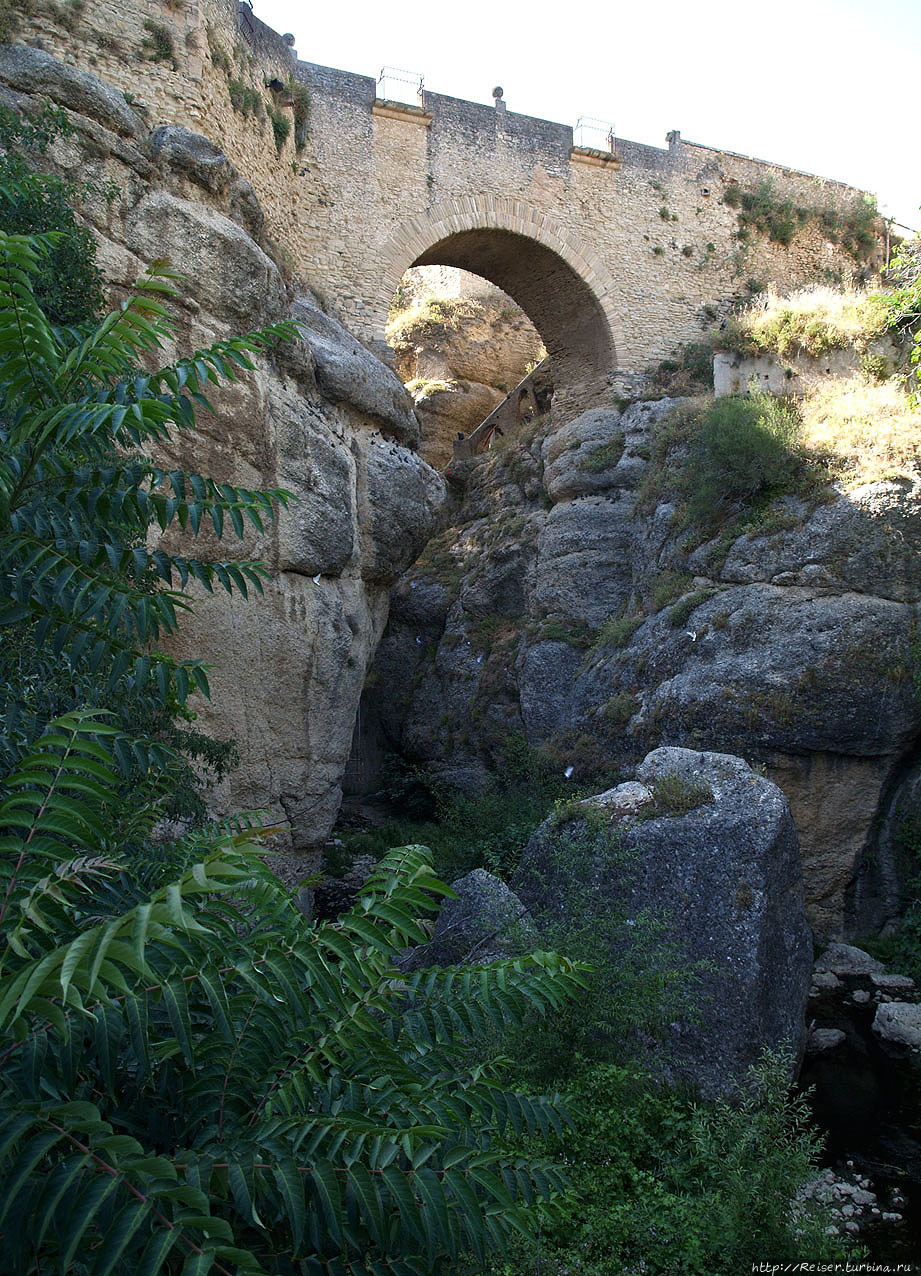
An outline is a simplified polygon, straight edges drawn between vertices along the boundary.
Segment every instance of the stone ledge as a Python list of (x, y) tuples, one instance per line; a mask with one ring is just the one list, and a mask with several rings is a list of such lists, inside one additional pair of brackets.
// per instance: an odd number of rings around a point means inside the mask
[(372, 108), (372, 114), (379, 117), (405, 120), (428, 126), (432, 123), (432, 114), (423, 107), (411, 104), (381, 99), (375, 99)]
[(571, 160), (581, 163), (610, 169), (614, 171), (620, 168), (623, 160), (622, 156), (616, 153), (594, 148), (573, 146), (570, 151)]

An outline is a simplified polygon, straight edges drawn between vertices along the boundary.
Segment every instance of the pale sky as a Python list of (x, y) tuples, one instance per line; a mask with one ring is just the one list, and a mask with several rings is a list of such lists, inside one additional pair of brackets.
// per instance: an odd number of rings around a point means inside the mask
[(346, 1), (308, 5), (302, 0), (253, 0), (255, 15), (280, 32), (293, 32), (300, 59), (376, 77), (385, 64), (421, 73), (429, 90), (489, 104), (493, 86), (503, 86), (508, 109), (571, 125), (582, 115), (614, 123), (619, 137), (664, 147), (666, 132), (677, 128), (685, 139), (787, 165), (876, 192), (882, 212), (915, 229), (921, 222), (921, 0), (778, 0), (756, 6), (743, 0), (632, 0), (629, 6), (583, 0), (548, 7), (505, 0)]

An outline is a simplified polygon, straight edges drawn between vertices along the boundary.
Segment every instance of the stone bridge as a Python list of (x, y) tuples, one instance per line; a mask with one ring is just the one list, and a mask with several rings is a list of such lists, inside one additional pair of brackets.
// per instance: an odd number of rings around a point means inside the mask
[[(298, 60), (291, 41), (266, 27), (239, 0), (191, 0), (183, 6), (165, 6), (157, 0), (96, 0), (92, 23), (58, 32), (47, 12), (23, 22), (51, 53), (91, 70), (149, 105), (149, 118), (185, 125), (217, 141), (252, 184), (268, 216), (268, 231), (292, 266), (371, 348), (381, 340), (395, 289), (407, 268), (421, 264), (455, 265), (483, 276), (507, 292), (533, 320), (551, 357), (556, 388), (583, 398), (636, 373), (699, 336), (722, 302), (758, 284), (794, 285), (820, 277), (854, 277), (856, 262), (816, 219), (801, 217), (798, 232), (786, 247), (755, 231), (739, 238), (738, 195), (758, 188), (807, 210), (832, 210), (839, 215), (863, 207), (863, 194), (839, 183), (685, 141), (674, 131), (661, 149), (618, 139), (602, 150), (576, 146), (571, 127), (515, 113), (499, 97), (491, 107), (427, 91), (408, 103), (385, 99), (376, 80)], [(156, 60), (149, 53), (153, 29), (167, 31), (173, 58)]]

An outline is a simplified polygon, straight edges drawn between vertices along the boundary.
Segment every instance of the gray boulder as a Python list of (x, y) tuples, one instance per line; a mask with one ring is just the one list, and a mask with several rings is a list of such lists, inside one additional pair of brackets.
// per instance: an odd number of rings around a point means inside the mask
[(846, 1034), (843, 1030), (836, 1028), (812, 1028), (808, 1035), (806, 1043), (806, 1053), (810, 1055), (825, 1054), (838, 1047), (846, 1041)]
[(315, 362), (317, 387), (330, 403), (347, 403), (384, 427), (395, 439), (413, 446), (419, 443), (419, 425), (412, 408), (412, 401), (399, 378), (338, 322), (301, 298), (294, 303), (292, 310)]
[(1, 45), (0, 50), (0, 79), (12, 88), (23, 92), (47, 97), (56, 103), (95, 120), (106, 128), (122, 136), (135, 137), (140, 131), (138, 118), (128, 105), (123, 94), (100, 80), (95, 76), (59, 61), (43, 50), (23, 45)]
[(885, 969), (883, 963), (856, 946), (843, 943), (831, 943), (814, 965), (817, 974), (828, 973), (839, 978), (851, 976), (882, 974)]
[(185, 288), (208, 314), (237, 330), (247, 330), (267, 320), (272, 322), (282, 317), (287, 303), (284, 287), (277, 266), (239, 224), (204, 204), (180, 198), (162, 190), (152, 190), (139, 201), (127, 220), (133, 249), (145, 262), (164, 256), (182, 271), (187, 281)]
[[(778, 787), (751, 770), (743, 760), (728, 755), (662, 747), (649, 754), (637, 770), (637, 780), (649, 791), (650, 801), (634, 783), (573, 805), (564, 818), (548, 819), (531, 838), (512, 886), (536, 921), (562, 934), (586, 900), (593, 901), (601, 926), (608, 915), (626, 912), (628, 920), (652, 913), (664, 927), (663, 938), (680, 952), (680, 964), (696, 977), (686, 1019), (672, 1024), (660, 1058), (666, 1075), (695, 1083), (707, 1096), (731, 1092), (766, 1047), (786, 1053), (793, 1071), (804, 1047), (804, 1012), (811, 970), (811, 936), (805, 920), (798, 842), (788, 803)], [(615, 970), (625, 954), (611, 949)]]
[(635, 500), (632, 494), (612, 493), (610, 498), (590, 497), (558, 504), (551, 510), (539, 536), (535, 596), (537, 605), (547, 614), (560, 615), (597, 627), (626, 604), (633, 588), (630, 560), (633, 542), (636, 537)]
[(225, 154), (207, 138), (178, 125), (165, 125), (157, 128), (150, 137), (150, 153), (152, 158), (163, 162), (165, 166), (181, 173), (209, 192), (220, 193), (226, 189), (235, 174), (233, 167)]
[(881, 1003), (877, 1010), (872, 1027), (874, 1032), (885, 1041), (906, 1046), (915, 1051), (921, 1051), (921, 1005), (902, 1002)]
[(438, 915), (430, 945), (415, 950), (408, 964), (413, 968), (488, 963), (517, 955), (535, 946), (536, 932), (527, 910), (514, 892), (502, 881), (483, 869), (476, 869), (451, 884), (457, 898), (447, 900)]
[[(899, 602), (915, 602), (921, 583), (921, 485), (906, 478), (875, 482), (858, 487), (830, 503), (820, 506), (793, 526), (771, 536), (743, 535), (732, 546), (720, 573), (720, 580), (730, 583), (769, 582), (779, 577), (794, 584), (823, 586), (869, 594)], [(692, 565), (705, 562), (706, 545), (691, 556)], [(804, 513), (791, 502), (791, 514)]]
[(363, 456), (363, 491), (360, 486), (359, 526), (363, 535), (362, 574), (365, 580), (391, 584), (400, 573), (410, 566), (432, 534), (437, 513), (446, 496), (444, 479), (413, 451), (397, 442), (374, 437), (369, 440), (365, 436)]

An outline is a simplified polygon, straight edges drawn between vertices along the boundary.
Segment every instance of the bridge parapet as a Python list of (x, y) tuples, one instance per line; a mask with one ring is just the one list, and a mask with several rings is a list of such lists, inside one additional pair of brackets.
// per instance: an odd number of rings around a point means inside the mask
[[(267, 216), (267, 229), (302, 280), (315, 288), (364, 341), (381, 341), (390, 296), (404, 270), (418, 261), (463, 265), (509, 291), (535, 322), (552, 356), (558, 390), (590, 377), (602, 384), (608, 371), (637, 372), (672, 354), (678, 343), (698, 339), (707, 312), (744, 293), (747, 281), (792, 288), (831, 275), (853, 278), (859, 265), (816, 219), (798, 226), (788, 246), (755, 232), (740, 240), (738, 207), (725, 195), (762, 186), (801, 206), (840, 209), (861, 204), (862, 192), (778, 165), (684, 141), (675, 131), (662, 149), (618, 138), (614, 157), (575, 147), (572, 127), (509, 110), (501, 97), (489, 106), (425, 90), (417, 109), (381, 109), (376, 79), (297, 60), (289, 43), (246, 9), (246, 33), (241, 33), (238, 0), (192, 0), (180, 9), (165, 9), (160, 0), (98, 0), (68, 30), (58, 28), (50, 9), (23, 16), (18, 39), (41, 40), (50, 53), (95, 73), (148, 105), (148, 123), (180, 123), (215, 140), (253, 185)], [(310, 100), (305, 129), (271, 128), (269, 116), (293, 120), (294, 98), (270, 88), (293, 77), (306, 87)], [(149, 57), (150, 23), (168, 30), (174, 56), (157, 62)], [(257, 110), (240, 110), (243, 80), (245, 101), (257, 101)]]

